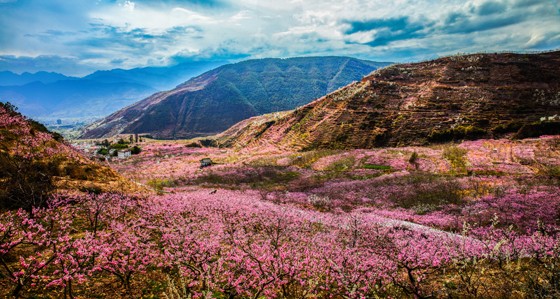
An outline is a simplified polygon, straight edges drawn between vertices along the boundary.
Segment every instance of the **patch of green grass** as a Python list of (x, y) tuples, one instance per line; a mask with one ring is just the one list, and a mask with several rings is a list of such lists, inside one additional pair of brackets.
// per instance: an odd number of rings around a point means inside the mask
[(414, 172), (407, 176), (399, 179), (400, 183), (410, 187), (408, 191), (400, 194), (393, 194), (388, 198), (398, 206), (407, 209), (412, 209), (418, 214), (425, 214), (439, 209), (443, 206), (451, 204), (459, 205), (463, 203), (463, 190), (459, 182), (455, 179), (451, 177), (438, 176), (433, 174), (420, 172)]
[(254, 167), (262, 167), (273, 166), (277, 166), (277, 162), (278, 158), (274, 156), (263, 156), (265, 157), (260, 157), (252, 160), (247, 164)]
[(367, 163), (363, 165), (363, 168), (366, 169), (383, 170), (392, 170), (392, 167), (387, 165), (369, 164), (368, 165)]
[(296, 179), (300, 176), (300, 173), (289, 169), (287, 167), (267, 166), (238, 169), (233, 173), (230, 171), (223, 172), (217, 171), (210, 172), (198, 177), (190, 182), (193, 184), (197, 184), (217, 186), (226, 188), (237, 189), (241, 187), (247, 187), (262, 189), (274, 189), (280, 186), (284, 186), (288, 183)]
[(367, 180), (379, 177), (385, 173), (379, 172), (375, 172), (377, 173), (367, 174), (348, 174), (347, 178), (351, 179), (352, 180)]

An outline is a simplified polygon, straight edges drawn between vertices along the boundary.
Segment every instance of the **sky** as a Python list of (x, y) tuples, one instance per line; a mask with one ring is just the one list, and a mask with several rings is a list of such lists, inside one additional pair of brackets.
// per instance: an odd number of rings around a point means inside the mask
[(207, 0), (171, 0), (159, 1), (137, 0), (0, 0), (0, 70), (19, 72), (54, 71), (69, 75), (84, 75), (99, 69), (128, 68), (151, 66), (163, 66), (192, 61), (235, 61), (255, 58), (336, 55), (380, 61), (407, 62), (424, 60), (459, 53), (507, 51), (521, 52), (560, 49), (560, 0), (315, 0)]

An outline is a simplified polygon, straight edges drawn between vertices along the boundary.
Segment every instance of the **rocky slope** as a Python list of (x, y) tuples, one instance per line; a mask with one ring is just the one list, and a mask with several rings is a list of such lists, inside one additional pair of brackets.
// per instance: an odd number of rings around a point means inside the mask
[(359, 80), (365, 75), (388, 63), (378, 63), (343, 57), (310, 57), (306, 58), (270, 59), (252, 60), (220, 67), (190, 80), (170, 91), (157, 93), (139, 102), (117, 112), (87, 128), (82, 137), (87, 138), (97, 138), (110, 136), (121, 133), (147, 133), (158, 138), (188, 138), (207, 135), (221, 132), (237, 122), (261, 114), (292, 109), (307, 103), (355, 80)]
[(537, 54), (480, 54), (448, 57), (421, 63), (395, 65), (377, 71), (357, 82), (347, 86), (281, 117), (258, 118), (254, 123), (236, 125), (235, 129), (220, 135), (218, 139), (221, 145), (242, 147), (271, 144), (301, 149), (322, 148), (367, 148), (381, 146), (421, 145), (454, 140), (509, 136), (522, 138), (545, 134), (560, 134), (560, 123), (554, 116), (560, 113), (560, 52)]

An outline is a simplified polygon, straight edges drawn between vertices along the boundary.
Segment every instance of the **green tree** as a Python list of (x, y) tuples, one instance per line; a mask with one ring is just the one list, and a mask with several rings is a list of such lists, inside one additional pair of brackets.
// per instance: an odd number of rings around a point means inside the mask
[(135, 155), (140, 153), (141, 152), (141, 148), (137, 146), (135, 146), (131, 148), (131, 154)]

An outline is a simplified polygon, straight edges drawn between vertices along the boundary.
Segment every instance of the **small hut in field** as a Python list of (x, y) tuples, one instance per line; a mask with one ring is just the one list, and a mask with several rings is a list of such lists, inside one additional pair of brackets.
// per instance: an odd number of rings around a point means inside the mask
[(213, 164), (211, 159), (209, 158), (204, 158), (200, 160), (200, 168), (202, 168), (210, 166)]

